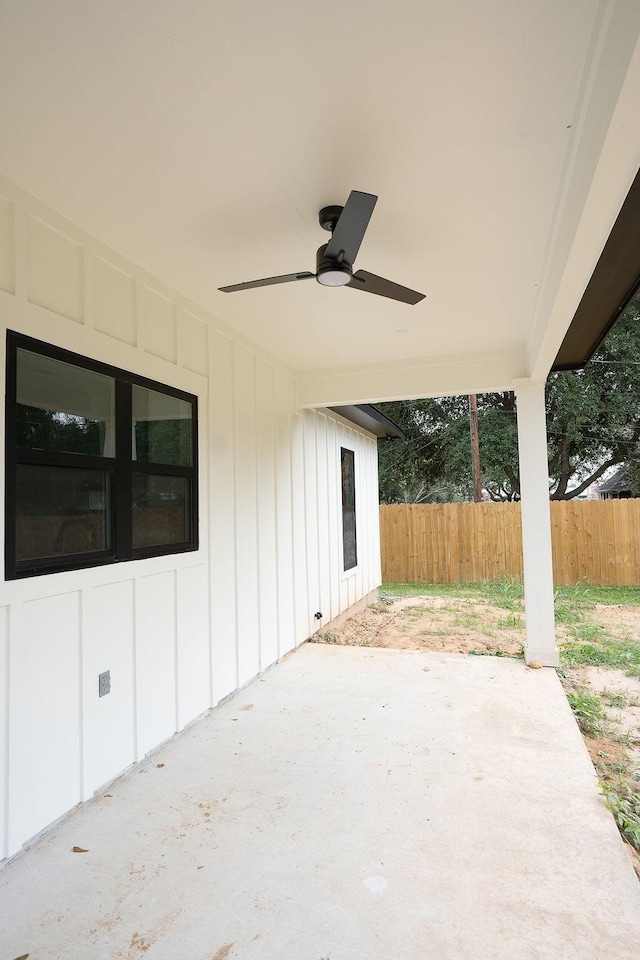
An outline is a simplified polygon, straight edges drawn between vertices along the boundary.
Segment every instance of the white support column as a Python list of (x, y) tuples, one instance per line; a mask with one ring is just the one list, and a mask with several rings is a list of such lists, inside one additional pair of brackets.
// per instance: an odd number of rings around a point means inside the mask
[(521, 497), (526, 630), (525, 659), (527, 663), (535, 661), (546, 666), (558, 666), (559, 657), (555, 641), (554, 602), (548, 475), (545, 397), (545, 384), (523, 380), (514, 382), (517, 402), (518, 440)]

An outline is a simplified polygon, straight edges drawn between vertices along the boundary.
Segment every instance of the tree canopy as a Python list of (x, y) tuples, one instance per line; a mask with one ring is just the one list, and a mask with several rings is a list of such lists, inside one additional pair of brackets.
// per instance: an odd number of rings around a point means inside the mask
[[(566, 500), (581, 493), (611, 467), (626, 464), (635, 495), (640, 489), (640, 294), (636, 295), (599, 350), (583, 370), (552, 373), (547, 381), (546, 394), (550, 498)], [(421, 502), (472, 499), (472, 469), (470, 443), (468, 396), (378, 404), (379, 408), (405, 431), (405, 439), (379, 441), (380, 502)], [(520, 492), (515, 394), (509, 392), (478, 395), (479, 442), (482, 485), (493, 500), (519, 500)]]

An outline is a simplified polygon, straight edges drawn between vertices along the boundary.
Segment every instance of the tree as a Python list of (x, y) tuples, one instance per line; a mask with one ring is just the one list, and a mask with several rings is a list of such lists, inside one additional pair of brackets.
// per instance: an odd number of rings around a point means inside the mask
[(98, 456), (103, 456), (105, 427), (104, 422), (66, 413), (47, 410), (40, 407), (16, 403), (16, 443), (18, 447), (45, 450), (56, 450)]
[(404, 439), (380, 440), (378, 446), (380, 503), (407, 502), (442, 502), (465, 500), (468, 494), (468, 484), (447, 478), (454, 473), (447, 470), (446, 455), (446, 435), (450, 425), (457, 422), (457, 398), (445, 398), (441, 401), (423, 400), (385, 403), (377, 405), (404, 431)]
[[(626, 464), (635, 491), (640, 492), (640, 388), (638, 377), (640, 362), (640, 297), (638, 293), (585, 370), (553, 373), (548, 379), (546, 393), (550, 488), (551, 499), (568, 499), (579, 494), (614, 465)], [(380, 404), (380, 408), (405, 431), (405, 440), (380, 442), (380, 502), (427, 501), (446, 493), (448, 499), (469, 499), (472, 481), (467, 397), (448, 398)], [(493, 500), (519, 500), (520, 490), (517, 439), (516, 402), (513, 392), (478, 395), (480, 454), (483, 485)]]

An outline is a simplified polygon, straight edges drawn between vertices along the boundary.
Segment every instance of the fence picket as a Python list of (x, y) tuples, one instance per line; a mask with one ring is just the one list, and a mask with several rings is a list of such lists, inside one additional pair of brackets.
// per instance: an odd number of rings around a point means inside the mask
[[(522, 578), (522, 545), (520, 505), (516, 503), (387, 505), (380, 507), (382, 573), (384, 582), (460, 582), (496, 581), (506, 577)], [(595, 585), (640, 585), (640, 499), (599, 501), (550, 501), (550, 510), (554, 576), (555, 585), (572, 585), (582, 580)]]

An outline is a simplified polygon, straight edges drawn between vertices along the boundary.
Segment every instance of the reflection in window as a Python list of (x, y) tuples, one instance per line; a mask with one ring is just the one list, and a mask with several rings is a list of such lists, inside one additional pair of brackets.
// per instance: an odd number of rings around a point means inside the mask
[(16, 561), (24, 561), (107, 551), (111, 545), (109, 506), (109, 476), (104, 471), (86, 470), (58, 466), (18, 464), (17, 470), (16, 508), (15, 515)]
[(181, 543), (188, 540), (189, 532), (190, 500), (190, 481), (184, 477), (164, 476), (149, 474), (133, 474), (133, 545), (134, 549), (172, 543)]
[(62, 452), (111, 457), (115, 456), (115, 399), (114, 382), (111, 377), (23, 349), (18, 349), (16, 359), (16, 447), (25, 449)]
[(341, 454), (342, 517), (343, 521), (343, 562), (345, 571), (357, 567), (356, 505), (355, 500), (355, 481), (354, 450), (342, 447)]
[(140, 462), (185, 466), (191, 466), (193, 446), (192, 421), (192, 405), (187, 401), (140, 386), (134, 385), (132, 394), (134, 433), (133, 459)]

